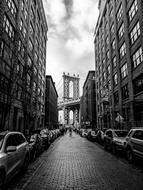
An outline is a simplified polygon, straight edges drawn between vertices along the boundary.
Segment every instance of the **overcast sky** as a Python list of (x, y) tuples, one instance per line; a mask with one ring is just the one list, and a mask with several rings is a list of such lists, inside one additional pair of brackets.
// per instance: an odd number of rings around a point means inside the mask
[(43, 0), (46, 15), (49, 31), (48, 31), (47, 54), (46, 75), (52, 75), (53, 80), (55, 81), (57, 85), (62, 77), (63, 72), (68, 73), (71, 75), (75, 74), (79, 74), (80, 79), (82, 85), (86, 77), (89, 70), (94, 70), (95, 66), (94, 65), (94, 46), (93, 39), (94, 29), (97, 21), (98, 15), (98, 0)]

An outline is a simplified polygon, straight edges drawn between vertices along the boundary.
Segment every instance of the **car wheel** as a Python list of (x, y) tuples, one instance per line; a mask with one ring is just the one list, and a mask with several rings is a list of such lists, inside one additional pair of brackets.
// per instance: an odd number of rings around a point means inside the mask
[(115, 154), (116, 154), (117, 150), (116, 149), (116, 145), (112, 145), (112, 153)]
[(104, 149), (107, 150), (107, 146), (105, 142), (104, 143)]
[(29, 156), (27, 154), (24, 160), (23, 167), (22, 167), (24, 171), (26, 171), (28, 167), (29, 163)]
[(127, 151), (127, 160), (130, 162), (134, 161), (133, 160), (133, 154), (130, 148), (128, 148)]
[(0, 189), (3, 187), (4, 183), (4, 178), (5, 180), (4, 173), (0, 171)]

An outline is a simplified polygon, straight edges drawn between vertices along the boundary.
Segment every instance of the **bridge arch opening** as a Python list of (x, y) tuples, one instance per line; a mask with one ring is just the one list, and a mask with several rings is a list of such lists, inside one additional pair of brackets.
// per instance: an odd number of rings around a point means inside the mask
[(70, 81), (69, 84), (69, 97), (72, 98), (73, 98), (73, 89), (74, 91), (73, 87), (74, 89), (73, 82), (74, 81)]
[(73, 124), (73, 112), (74, 111), (70, 110), (69, 115), (69, 124)]

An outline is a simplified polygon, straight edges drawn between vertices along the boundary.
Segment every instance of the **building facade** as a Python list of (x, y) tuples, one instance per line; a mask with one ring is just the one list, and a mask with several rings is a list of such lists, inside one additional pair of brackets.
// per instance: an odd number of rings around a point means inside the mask
[(57, 128), (58, 124), (58, 113), (57, 104), (58, 96), (57, 91), (55, 87), (55, 83), (53, 81), (52, 77), (48, 75), (46, 77), (46, 83), (45, 100), (45, 126), (49, 129), (53, 129)]
[(95, 71), (89, 71), (83, 86), (83, 95), (82, 95), (80, 108), (81, 112), (81, 126), (84, 127), (88, 128), (88, 127), (92, 128), (96, 128), (96, 101), (95, 84)]
[(45, 89), (45, 79), (46, 57), (46, 53), (47, 31), (48, 29), (45, 15), (42, 0), (3, 0), (0, 4), (0, 132), (7, 129), (12, 130), (17, 130), (21, 131), (25, 133), (37, 128), (44, 126), (44, 107), (45, 99), (44, 95)]
[[(143, 0), (99, 0), (99, 16), (97, 24), (95, 28), (95, 58), (96, 82), (96, 90), (97, 94), (96, 98), (97, 102), (97, 122), (99, 127), (117, 127), (122, 125), (126, 128), (141, 126), (143, 122), (143, 54)], [(117, 120), (117, 118), (121, 118), (122, 121)]]

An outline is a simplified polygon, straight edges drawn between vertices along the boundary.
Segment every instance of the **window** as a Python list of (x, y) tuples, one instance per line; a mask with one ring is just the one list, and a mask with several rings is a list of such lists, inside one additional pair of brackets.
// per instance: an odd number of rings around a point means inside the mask
[(109, 9), (112, 9), (113, 7), (113, 0), (110, 0), (109, 3)]
[(114, 35), (115, 31), (114, 30), (114, 24), (112, 24), (111, 28), (110, 32), (111, 30), (111, 36)]
[(29, 38), (29, 48), (32, 53), (34, 46), (33, 48), (33, 44), (31, 40)]
[(25, 20), (27, 19), (28, 14), (26, 6), (26, 1), (22, 0), (21, 5), (21, 10), (23, 13)]
[(24, 143), (25, 142), (25, 138), (20, 134), (16, 134), (15, 137), (17, 143), (17, 147), (18, 146)]
[(132, 57), (133, 67), (136, 68), (143, 60), (143, 56), (142, 47), (140, 47), (133, 55)]
[(113, 8), (112, 8), (109, 15), (110, 21), (113, 19)]
[(123, 22), (118, 31), (118, 38), (121, 39), (122, 35), (123, 37), (124, 31), (124, 24)]
[(7, 139), (6, 144), (6, 148), (9, 146), (17, 146), (16, 142), (15, 135), (10, 135)]
[(128, 14), (129, 18), (129, 21), (131, 21), (135, 15), (138, 9), (137, 0), (133, 0), (135, 1), (133, 3), (129, 10)]
[(30, 57), (28, 57), (28, 66), (31, 67), (32, 65), (32, 61)]
[(27, 74), (27, 85), (30, 86), (30, 83), (31, 79), (29, 74)]
[(103, 82), (105, 82), (106, 78), (106, 73), (104, 71), (103, 76)]
[(113, 52), (115, 49), (115, 39), (114, 39), (111, 45), (112, 49)]
[(137, 23), (130, 33), (130, 40), (132, 45), (136, 40), (137, 40), (140, 35), (141, 31), (140, 33), (140, 26), (138, 21)]
[(22, 40), (19, 40), (18, 45), (18, 52), (22, 55), (20, 56), (24, 57), (24, 52), (25, 50), (23, 45), (21, 41)]
[(125, 41), (120, 48), (119, 52), (120, 54), (120, 58), (122, 58), (126, 53), (126, 48)]
[(107, 70), (107, 74), (109, 77), (110, 73), (110, 65), (108, 65)]
[(35, 41), (35, 46), (38, 51), (39, 48), (39, 42), (37, 37)]
[(36, 89), (36, 82), (33, 82), (33, 90), (35, 93)]
[(25, 7), (23, 12), (25, 20), (27, 20), (28, 13), (26, 8)]
[(117, 22), (119, 22), (122, 16), (123, 10), (122, 8), (122, 4), (121, 4), (116, 16), (117, 20)]
[(23, 12), (24, 8), (24, 0), (22, 0), (21, 3), (21, 9)]
[(134, 138), (141, 140), (143, 140), (143, 131), (141, 130), (137, 130), (139, 131), (135, 131), (135, 133), (131, 136)]
[(108, 62), (109, 59), (109, 51), (107, 51), (106, 56)]
[(114, 103), (117, 104), (118, 104), (119, 100), (119, 97), (118, 92), (115, 92), (114, 95)]
[(23, 74), (23, 65), (19, 62), (21, 61), (18, 61), (16, 70), (17, 74), (19, 74), (22, 78)]
[(121, 68), (120, 73), (121, 71), (121, 79), (125, 78), (128, 74), (128, 72), (127, 63), (125, 63)]
[(25, 26), (23, 28), (23, 36), (25, 39), (26, 35), (26, 31), (27, 33)]
[(38, 72), (36, 67), (34, 67), (34, 75), (37, 75)]
[(15, 19), (16, 16), (17, 10), (17, 9), (15, 4), (13, 0), (6, 0), (8, 7)]
[(6, 15), (4, 15), (4, 18), (3, 27), (6, 32), (11, 39), (14, 40), (14, 29), (12, 25)]
[(116, 6), (118, 5), (119, 1), (120, 0), (115, 0)]
[(107, 48), (108, 45), (109, 43), (109, 39), (107, 35), (105, 42)]
[(102, 53), (104, 56), (105, 49), (104, 45), (103, 47), (102, 45)]
[(25, 28), (23, 20), (21, 18), (20, 23), (20, 27), (19, 25), (20, 29), (21, 33), (22, 33), (24, 38), (26, 37), (26, 28)]
[(116, 56), (115, 56), (112, 61), (113, 65), (113, 69), (114, 68), (118, 65), (117, 64)]
[(19, 73), (20, 73), (20, 65), (19, 61), (16, 68), (16, 72)]
[(140, 76), (136, 79), (134, 80), (133, 84), (134, 88), (134, 92), (135, 94), (139, 93), (143, 91), (143, 75)]
[(114, 86), (118, 84), (117, 72), (113, 77), (113, 82)]
[(3, 56), (4, 47), (4, 43), (5, 42), (1, 41), (0, 46), (0, 57)]
[(33, 8), (31, 6), (31, 19), (34, 23), (35, 19), (35, 16)]
[(105, 32), (108, 32), (108, 23), (105, 19)]
[(30, 23), (30, 33), (32, 37), (34, 34), (34, 29), (32, 25), (32, 23)]
[(103, 44), (104, 41), (104, 34), (103, 32), (101, 36), (102, 42)]
[(20, 23), (20, 29), (22, 32), (23, 26), (23, 20), (21, 18)]
[(122, 96), (122, 98), (123, 100), (128, 98), (129, 97), (128, 86), (127, 84), (121, 88)]
[(109, 80), (107, 86), (108, 90), (111, 91), (111, 80)]

